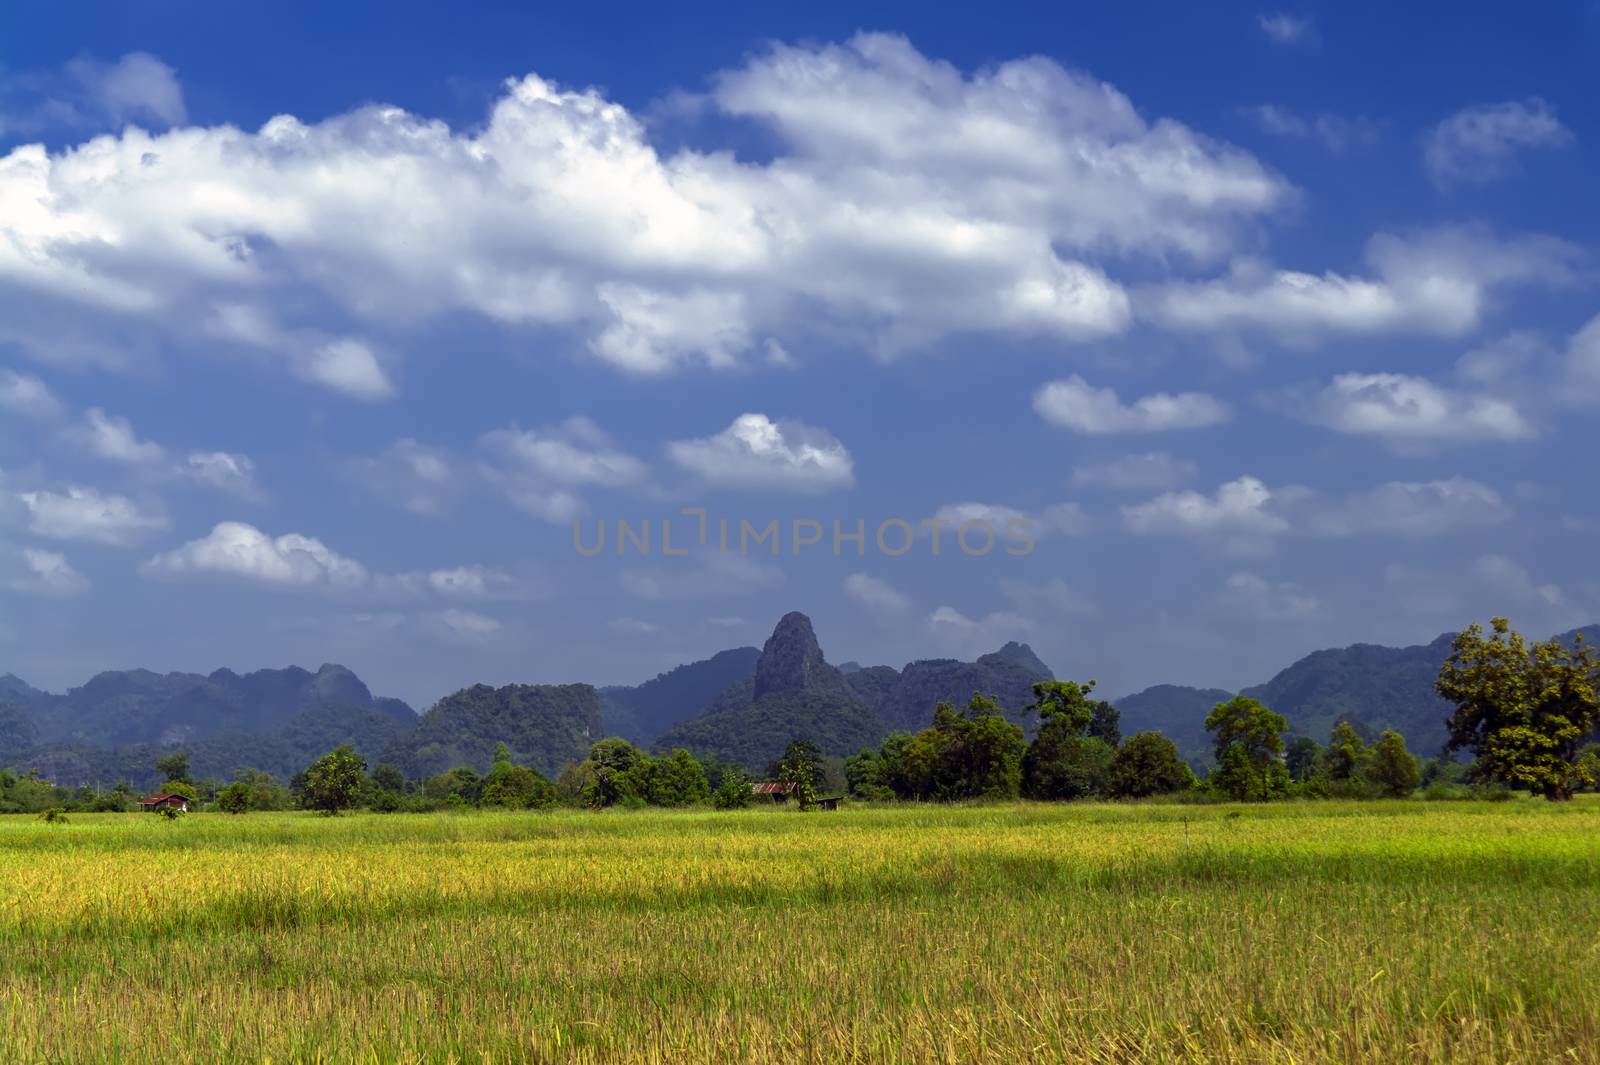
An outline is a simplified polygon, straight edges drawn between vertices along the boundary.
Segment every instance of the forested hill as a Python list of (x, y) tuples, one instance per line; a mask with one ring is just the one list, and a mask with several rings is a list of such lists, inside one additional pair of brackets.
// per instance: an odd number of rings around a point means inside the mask
[(635, 687), (612, 686), (599, 689), (607, 734), (624, 737), (637, 744), (647, 744), (680, 722), (702, 711), (718, 694), (754, 673), (761, 651), (754, 647), (741, 647), (720, 652), (708, 659), (677, 667)]
[[(154, 783), (154, 762), (164, 751), (187, 750), (197, 774), (225, 779), (242, 767), (261, 769), (285, 780), (331, 747), (350, 742), (372, 762), (386, 759), (418, 775), (463, 763), (485, 771), (496, 743), (505, 741), (520, 760), (550, 774), (581, 757), (597, 737), (619, 734), (662, 751), (678, 745), (761, 769), (794, 737), (810, 738), (830, 754), (845, 755), (880, 742), (887, 733), (925, 728), (937, 701), (963, 705), (975, 690), (995, 696), (1009, 715), (1027, 725), (1032, 683), (1052, 674), (1027, 645), (1013, 643), (971, 662), (933, 658), (895, 667), (828, 664), (805, 614), (783, 618), (763, 649), (736, 648), (678, 668), (638, 686), (596, 689), (586, 684), (470, 687), (443, 699), (420, 718), (400, 700), (375, 697), (361, 679), (341, 665), (200, 674), (137, 671), (105, 672), (62, 695), (40, 691), (13, 673), (0, 674), (0, 768), (33, 769), (62, 784)], [(1370, 737), (1394, 727), (1420, 755), (1438, 751), (1449, 709), (1432, 690), (1453, 638), (1449, 633), (1427, 644), (1401, 648), (1364, 644), (1314, 652), (1245, 692), (1287, 717), (1293, 731), (1324, 743), (1334, 723), (1344, 717)], [(1117, 700), (1124, 735), (1150, 729), (1165, 732), (1196, 765), (1210, 759), (1204, 717), (1229, 691), (1162, 685)], [(1594, 625), (1559, 637), (1570, 643), (1578, 631), (1600, 632)]]

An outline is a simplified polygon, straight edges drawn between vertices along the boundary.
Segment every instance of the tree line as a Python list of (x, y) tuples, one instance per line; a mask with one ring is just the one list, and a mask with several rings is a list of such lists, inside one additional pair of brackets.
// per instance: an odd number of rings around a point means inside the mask
[[(976, 692), (961, 711), (941, 701), (926, 730), (897, 733), (847, 759), (827, 759), (809, 739), (798, 737), (766, 772), (803, 809), (827, 792), (866, 801), (947, 801), (1026, 798), (1045, 801), (1183, 796), (1235, 801), (1411, 796), (1420, 787), (1432, 798), (1506, 794), (1514, 787), (1558, 801), (1600, 784), (1600, 660), (1581, 636), (1571, 645), (1554, 640), (1530, 644), (1498, 616), (1487, 633), (1477, 624), (1458, 634), (1435, 688), (1453, 707), (1442, 755), (1421, 763), (1392, 729), (1372, 739), (1348, 719), (1336, 722), (1325, 745), (1305, 736), (1289, 738), (1287, 719), (1244, 695), (1216, 704), (1204, 723), (1213, 738), (1214, 768), (1198, 778), (1169, 738), (1154, 730), (1122, 738), (1117, 708), (1093, 697), (1095, 682), (1041, 681), (1032, 686), (1038, 729), (1031, 741), (992, 698)], [(584, 761), (567, 765), (554, 781), (514, 759), (505, 742), (499, 743), (486, 775), (464, 765), (414, 782), (392, 764), (369, 765), (349, 744), (323, 755), (285, 784), (258, 770), (242, 769), (230, 783), (194, 779), (184, 751), (157, 760), (163, 791), (230, 813), (302, 808), (332, 813), (361, 806), (379, 812), (483, 808), (748, 806), (755, 799), (744, 767), (680, 749), (656, 757), (618, 737), (595, 742)], [(131, 810), (137, 797), (126, 782), (109, 789), (61, 789), (33, 774), (0, 773), (0, 812)]]

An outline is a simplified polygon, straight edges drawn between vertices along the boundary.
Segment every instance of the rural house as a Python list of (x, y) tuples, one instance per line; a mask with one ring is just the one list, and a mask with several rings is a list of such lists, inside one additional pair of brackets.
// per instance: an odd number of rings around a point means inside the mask
[(143, 812), (158, 812), (163, 809), (170, 808), (188, 813), (189, 807), (188, 801), (184, 796), (172, 793), (160, 793), (140, 800), (139, 805)]

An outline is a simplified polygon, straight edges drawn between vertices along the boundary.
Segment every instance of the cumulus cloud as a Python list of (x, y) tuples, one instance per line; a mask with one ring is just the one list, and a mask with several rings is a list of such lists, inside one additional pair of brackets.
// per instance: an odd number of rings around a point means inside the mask
[(70, 565), (65, 556), (60, 553), (32, 548), (14, 548), (0, 543), (0, 588), (23, 594), (57, 598), (65, 598), (81, 595), (89, 590), (89, 581)]
[(738, 489), (784, 491), (813, 495), (854, 485), (854, 460), (843, 444), (824, 429), (814, 428), (795, 420), (774, 421), (765, 414), (749, 413), (738, 416), (728, 428), (710, 437), (669, 443), (668, 454), (676, 465), (713, 486)]
[[(762, 356), (768, 341), (814, 327), (887, 357), (957, 334), (1003, 333), (1082, 341), (1121, 332), (1130, 321), (1127, 293), (1093, 260), (1130, 254), (1204, 262), (1232, 252), (1244, 232), (1293, 198), (1289, 185), (1248, 154), (1165, 118), (1146, 119), (1116, 88), (1037, 56), (968, 73), (920, 54), (902, 37), (866, 33), (839, 45), (774, 46), (714, 78), (702, 107), (767, 127), (776, 148), (769, 159), (749, 161), (730, 151), (658, 148), (637, 116), (594, 90), (568, 90), (534, 74), (510, 81), (485, 120), (459, 130), (390, 105), (373, 105), (310, 123), (282, 114), (253, 132), (220, 125), (155, 132), (132, 128), (59, 152), (29, 143), (0, 158), (0, 277), (12, 294), (0, 307), (0, 336), (44, 357), (127, 361), (161, 349), (241, 346), (276, 351), (292, 372), (363, 400), (389, 397), (404, 338), (420, 320), (464, 312), (516, 329), (562, 330), (581, 349), (628, 372), (657, 373), (689, 364), (724, 366)], [(117, 106), (181, 119), (179, 99), (108, 78)]]
[(468, 600), (481, 600), (513, 596), (519, 592), (519, 582), (507, 573), (479, 565), (471, 565), (431, 571), (424, 578), (427, 587), (436, 594), (448, 598)]
[(1307, 421), (1346, 434), (1372, 436), (1397, 445), (1424, 443), (1467, 443), (1494, 440), (1521, 440), (1535, 437), (1536, 430), (1511, 401), (1493, 396), (1460, 392), (1418, 377), (1389, 373), (1361, 374), (1353, 373), (1336, 376), (1330, 384), (1309, 398), (1297, 412)]
[(363, 587), (369, 580), (368, 570), (358, 562), (340, 555), (318, 540), (295, 532), (274, 537), (249, 524), (228, 521), (217, 524), (208, 535), (145, 561), (139, 569), (144, 576), (159, 578), (219, 576), (265, 584), (289, 587), (326, 587), (346, 589)]
[(246, 454), (218, 451), (214, 452), (192, 451), (175, 470), (178, 476), (219, 490), (247, 500), (259, 500), (262, 494), (255, 480), (255, 464)]
[[(971, 524), (975, 526), (986, 525), (993, 530), (998, 543), (1018, 543), (1022, 540), (1054, 535), (1081, 536), (1089, 532), (1090, 520), (1079, 504), (1072, 502), (1052, 504), (1034, 515), (1003, 504), (969, 501), (941, 506), (931, 520), (944, 523), (947, 532), (957, 532), (964, 526)], [(972, 533), (974, 550), (983, 542), (981, 533)]]
[(1330, 335), (1365, 335), (1403, 333), (1456, 336), (1475, 328), (1498, 290), (1517, 284), (1565, 284), (1583, 254), (1574, 246), (1557, 238), (1534, 236), (1502, 240), (1479, 228), (1438, 229), (1406, 237), (1381, 232), (1368, 242), (1365, 256), (1371, 275), (1313, 274), (1271, 268), (1251, 260), (1236, 260), (1227, 278), (1198, 282), (1174, 282), (1145, 290), (1142, 312), (1158, 323), (1182, 331), (1234, 333), (1259, 330), (1294, 342), (1309, 343)]
[(1323, 495), (1297, 485), (1272, 489), (1256, 477), (1246, 476), (1222, 485), (1213, 496), (1191, 491), (1166, 493), (1147, 502), (1122, 508), (1124, 522), (1131, 532), (1149, 535), (1181, 535), (1214, 540), (1239, 553), (1269, 549), (1274, 538), (1291, 533), (1324, 537), (1386, 536), (1427, 538), (1472, 528), (1497, 525), (1509, 521), (1513, 514), (1499, 493), (1483, 483), (1460, 477), (1423, 482), (1390, 481), (1373, 489), (1340, 496)]
[(297, 373), (306, 380), (362, 401), (375, 402), (391, 399), (397, 390), (372, 348), (362, 341), (346, 338), (323, 343), (298, 355), (293, 364)]
[(1193, 479), (1198, 473), (1198, 465), (1191, 460), (1175, 457), (1165, 452), (1149, 452), (1122, 456), (1105, 462), (1074, 465), (1071, 482), (1074, 487), (1101, 488), (1120, 491), (1160, 490), (1175, 487)]
[(29, 529), (35, 534), (51, 539), (97, 543), (112, 546), (129, 546), (147, 532), (166, 528), (168, 523), (164, 514), (154, 509), (148, 509), (122, 495), (104, 494), (90, 488), (74, 486), (61, 493), (46, 491), (19, 492), (16, 497), (27, 511)]
[(1112, 388), (1095, 389), (1078, 375), (1048, 383), (1035, 392), (1033, 403), (1036, 413), (1050, 424), (1077, 432), (1094, 435), (1155, 432), (1206, 428), (1225, 423), (1231, 415), (1227, 405), (1205, 393), (1151, 394), (1125, 406)]
[(1515, 174), (1517, 154), (1523, 150), (1561, 148), (1571, 144), (1574, 138), (1545, 101), (1533, 96), (1525, 100), (1473, 106), (1453, 114), (1428, 133), (1423, 140), (1423, 162), (1429, 174), (1441, 186), (1462, 183), (1485, 183)]
[(559, 525), (582, 515), (586, 505), (576, 489), (587, 487), (618, 488), (642, 482), (648, 470), (645, 464), (622, 449), (612, 438), (586, 417), (574, 417), (556, 425), (529, 430), (514, 427), (484, 434), (479, 445), (491, 458), (482, 471), (500, 487), (513, 504), (533, 516)]
[(1224, 538), (1238, 549), (1247, 549), (1288, 531), (1290, 527), (1288, 520), (1272, 508), (1274, 493), (1258, 478), (1245, 476), (1220, 486), (1214, 494), (1208, 495), (1192, 490), (1166, 493), (1144, 503), (1122, 507), (1124, 522), (1131, 532), (1144, 535), (1180, 535)]
[(8, 369), (0, 369), (0, 409), (24, 417), (40, 421), (54, 420), (62, 416), (64, 408), (51, 389), (39, 378)]
[(20, 72), (0, 83), (0, 134), (33, 136), (48, 130), (118, 127), (129, 122), (160, 126), (176, 126), (187, 120), (182, 90), (174, 70), (155, 56), (137, 50), (109, 63), (86, 55), (77, 57), (53, 72)]
[(104, 460), (131, 465), (147, 464), (160, 461), (165, 455), (164, 449), (153, 442), (139, 439), (128, 419), (109, 415), (100, 408), (91, 408), (85, 414), (81, 424), (72, 430), (73, 437), (91, 453)]
[(870, 612), (882, 615), (899, 615), (909, 611), (912, 605), (910, 599), (888, 582), (859, 571), (848, 576), (843, 581), (843, 590), (850, 599)]

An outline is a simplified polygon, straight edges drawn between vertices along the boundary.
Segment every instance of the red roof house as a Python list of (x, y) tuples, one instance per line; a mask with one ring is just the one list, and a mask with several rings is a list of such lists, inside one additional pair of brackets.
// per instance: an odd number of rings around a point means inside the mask
[(139, 800), (139, 805), (142, 811), (149, 812), (157, 812), (166, 808), (172, 808), (185, 812), (189, 811), (189, 800), (184, 796), (173, 793), (161, 793)]

